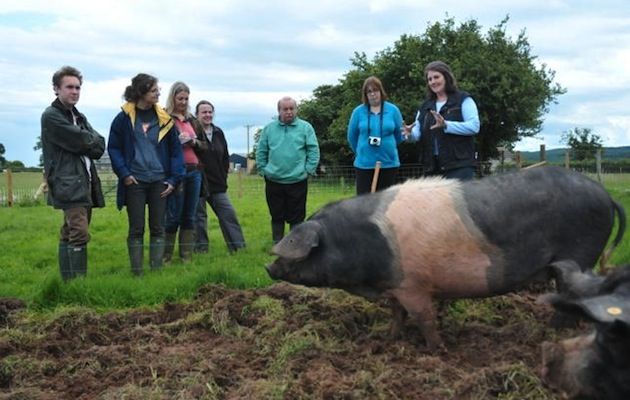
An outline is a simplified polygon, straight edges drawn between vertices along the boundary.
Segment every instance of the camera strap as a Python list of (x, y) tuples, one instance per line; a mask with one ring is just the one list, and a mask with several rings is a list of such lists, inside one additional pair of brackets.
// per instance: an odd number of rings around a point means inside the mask
[[(366, 103), (367, 111), (367, 123), (368, 137), (370, 136), (374, 136), (376, 135), (371, 135), (371, 114), (370, 105)], [(379, 134), (378, 137), (382, 137), (383, 123), (384, 106), (384, 102), (381, 102), (381, 109), (379, 114), (380, 120)]]

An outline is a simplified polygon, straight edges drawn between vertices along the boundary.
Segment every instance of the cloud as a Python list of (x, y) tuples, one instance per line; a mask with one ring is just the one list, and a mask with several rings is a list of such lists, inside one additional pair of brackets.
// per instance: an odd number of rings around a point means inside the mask
[[(556, 81), (568, 90), (544, 118), (542, 136), (549, 149), (555, 146), (562, 131), (575, 127), (589, 127), (606, 139), (605, 145), (627, 144), (629, 137), (627, 110), (630, 76), (625, 70), (630, 63), (630, 3), (624, 0), (609, 0), (594, 7), (586, 2), (535, 0), (461, 2), (450, 0), (437, 3), (426, 0), (320, 0), (313, 2), (274, 0), (263, 2), (232, 0), (211, 3), (201, 0), (181, 0), (176, 4), (161, 0), (87, 2), (79, 4), (74, 0), (43, 1), (22, 0), (3, 4), (0, 14), (0, 84), (4, 88), (0, 101), (0, 140), (7, 148), (6, 158), (24, 160), (27, 165), (35, 165), (39, 156), (31, 150), (39, 133), (39, 119), (42, 111), (53, 99), (50, 80), (52, 73), (63, 64), (71, 64), (82, 70), (85, 79), (79, 108), (100, 132), (107, 135), (111, 119), (118, 112), (124, 88), (137, 72), (146, 72), (159, 77), (164, 101), (170, 84), (176, 80), (183, 80), (191, 86), (191, 102), (205, 97), (217, 105), (217, 122), (234, 137), (234, 147), (245, 148), (245, 124), (266, 124), (274, 114), (277, 98), (288, 94), (300, 99), (309, 97), (313, 89), (322, 84), (334, 84), (351, 68), (350, 59), (355, 52), (364, 52), (370, 57), (394, 43), (403, 34), (422, 34), (429, 23), (453, 18), (457, 23), (474, 18), (485, 32), (509, 15), (506, 31), (514, 38), (524, 29), (538, 66), (544, 64), (556, 72)], [(541, 142), (531, 138), (532, 147)]]

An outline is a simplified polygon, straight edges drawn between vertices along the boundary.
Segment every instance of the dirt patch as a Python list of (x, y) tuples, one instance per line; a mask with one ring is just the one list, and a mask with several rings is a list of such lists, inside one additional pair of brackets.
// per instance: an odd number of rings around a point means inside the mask
[[(388, 338), (390, 315), (385, 303), (372, 303), (336, 290), (315, 290), (280, 283), (265, 289), (253, 290), (230, 290), (220, 286), (204, 286), (190, 304), (166, 304), (159, 310), (101, 314), (85, 309), (71, 310), (49, 321), (37, 322), (15, 314), (16, 306), (4, 313), (7, 303), (0, 301), (0, 315), (4, 322), (0, 337), (0, 399), (385, 399), (555, 399), (555, 395), (542, 386), (537, 376), (540, 360), (539, 344), (559, 334), (549, 328), (550, 310), (535, 303), (535, 294), (522, 293), (481, 300), (450, 302), (441, 307), (441, 332), (448, 350), (445, 354), (428, 354), (415, 326), (407, 325), (401, 339)], [(565, 338), (576, 332), (566, 331), (561, 333)]]

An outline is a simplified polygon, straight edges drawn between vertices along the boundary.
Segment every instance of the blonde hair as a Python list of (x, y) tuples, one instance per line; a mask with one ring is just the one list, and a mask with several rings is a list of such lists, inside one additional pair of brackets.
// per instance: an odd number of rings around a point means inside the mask
[[(166, 104), (165, 110), (170, 114), (173, 114), (175, 107), (175, 97), (181, 92), (185, 92), (190, 94), (190, 89), (184, 82), (178, 81), (173, 83), (170, 89)], [(188, 104), (184, 117), (188, 118), (192, 116), (190, 109), (190, 104)]]

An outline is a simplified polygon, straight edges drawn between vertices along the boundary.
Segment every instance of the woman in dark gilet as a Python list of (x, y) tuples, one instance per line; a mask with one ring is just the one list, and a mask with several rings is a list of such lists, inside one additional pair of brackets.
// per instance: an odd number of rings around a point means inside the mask
[(456, 81), (448, 65), (441, 61), (433, 61), (426, 66), (424, 71), (427, 82), (426, 98), (419, 107), (415, 120), (411, 125), (405, 125), (404, 134), (410, 140), (419, 141), (421, 148), (421, 160), (424, 175), (467, 180), (473, 179), (476, 163), (476, 155), (474, 143), (474, 136), (479, 133), (480, 121), (476, 104), (468, 93), (458, 90)]

